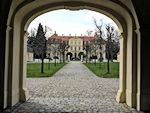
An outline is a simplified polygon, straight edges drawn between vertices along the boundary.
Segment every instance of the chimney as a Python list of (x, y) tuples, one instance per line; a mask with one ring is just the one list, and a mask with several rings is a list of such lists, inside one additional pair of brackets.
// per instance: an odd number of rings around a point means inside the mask
[(64, 36), (64, 34), (61, 35)]
[(71, 34), (68, 35), (71, 36)]
[(81, 35), (82, 37), (82, 34)]

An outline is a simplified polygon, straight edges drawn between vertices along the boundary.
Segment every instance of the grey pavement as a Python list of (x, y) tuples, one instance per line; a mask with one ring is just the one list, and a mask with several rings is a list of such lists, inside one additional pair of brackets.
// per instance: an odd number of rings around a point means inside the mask
[(98, 77), (94, 74), (86, 67), (80, 62), (72, 61), (74, 62), (70, 62), (66, 65), (52, 77), (46, 78), (27, 78), (27, 87), (31, 96), (31, 98), (27, 101), (23, 103), (19, 103), (15, 105), (15, 106), (5, 110), (4, 113), (58, 113), (139, 113), (141, 112), (135, 110), (135, 109), (129, 107), (125, 104), (117, 103), (116, 100), (115, 100), (119, 84), (118, 85), (119, 79), (115, 78), (102, 78)]

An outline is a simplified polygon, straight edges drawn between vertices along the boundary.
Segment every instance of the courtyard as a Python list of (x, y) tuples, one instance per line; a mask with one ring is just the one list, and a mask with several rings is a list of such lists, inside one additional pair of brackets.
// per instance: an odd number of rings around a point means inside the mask
[(27, 87), (29, 91), (30, 96), (31, 96), (29, 100), (23, 103), (19, 103), (12, 107), (5, 110), (4, 113), (140, 113), (134, 109), (129, 107), (125, 104), (119, 103), (117, 103), (115, 99), (119, 85), (119, 79), (117, 78), (104, 78), (98, 77), (87, 68), (82, 62), (78, 61), (72, 61), (74, 62), (70, 62), (66, 65), (53, 76), (52, 77), (40, 78), (27, 78)]

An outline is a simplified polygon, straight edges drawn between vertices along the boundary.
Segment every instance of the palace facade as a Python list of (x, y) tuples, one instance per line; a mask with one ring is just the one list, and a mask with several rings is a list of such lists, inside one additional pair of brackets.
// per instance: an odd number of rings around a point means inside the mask
[(97, 59), (101, 58), (100, 57), (100, 55), (102, 59), (106, 59), (105, 56), (105, 46), (104, 42), (101, 49), (98, 48), (100, 47), (93, 42), (97, 40), (99, 36), (96, 34), (93, 36), (82, 36), (84, 35), (78, 36), (70, 36), (72, 35), (67, 36), (61, 35), (63, 36), (57, 36), (59, 35), (55, 32), (52, 36), (48, 38), (47, 45), (48, 50), (47, 52), (47, 56), (51, 57), (53, 60), (54, 56), (57, 56), (58, 58), (63, 57), (60, 55), (59, 48), (60, 43), (62, 43), (66, 44), (67, 47), (65, 51), (64, 52), (66, 61), (67, 60), (81, 60), (82, 58), (86, 58), (86, 54), (88, 59), (91, 57), (96, 56)]

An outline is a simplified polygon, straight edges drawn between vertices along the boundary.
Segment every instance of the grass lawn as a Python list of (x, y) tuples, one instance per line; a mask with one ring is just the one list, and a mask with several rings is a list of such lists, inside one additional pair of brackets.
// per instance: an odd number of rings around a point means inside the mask
[(44, 63), (44, 73), (41, 73), (41, 63), (28, 63), (27, 66), (27, 77), (51, 77), (53, 75), (59, 70), (66, 64), (68, 63), (65, 63), (57, 64), (55, 68), (54, 63), (51, 63), (50, 65), (50, 69), (48, 69), (48, 63)]
[(84, 63), (84, 65), (88, 67), (89, 71), (90, 70), (98, 76), (100, 77), (107, 78), (119, 78), (119, 63), (116, 62), (110, 63), (110, 74), (107, 74), (107, 63), (106, 62), (102, 62), (101, 64), (101, 68), (99, 68), (99, 63), (95, 63), (97, 64), (95, 66), (94, 63)]

